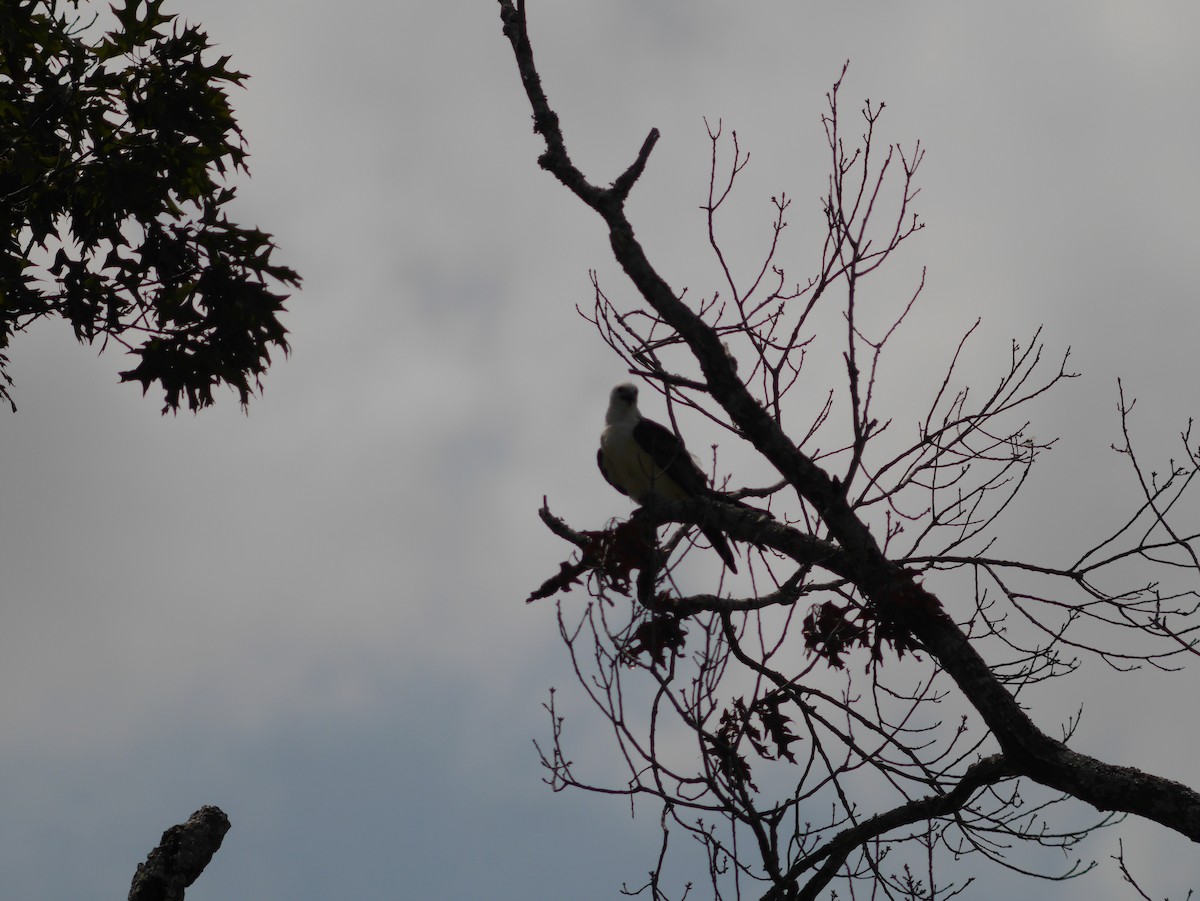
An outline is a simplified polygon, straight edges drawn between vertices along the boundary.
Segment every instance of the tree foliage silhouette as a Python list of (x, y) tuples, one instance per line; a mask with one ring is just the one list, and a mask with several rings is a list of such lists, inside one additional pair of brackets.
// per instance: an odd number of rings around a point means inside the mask
[[(247, 77), (228, 68), (229, 57), (212, 60), (206, 33), (161, 11), (163, 0), (126, 0), (110, 7), (113, 23), (106, 29), (80, 0), (8, 0), (0, 6), (0, 349), (0, 397), (15, 410), (5, 352), (13, 336), (41, 318), (66, 318), (80, 342), (114, 341), (141, 359), (120, 377), (164, 390), (166, 413), (185, 400), (192, 411), (212, 404), (214, 387), (226, 383), (246, 403), (269, 364), (271, 346), (287, 352), (286, 330), (278, 320), (286, 297), (278, 289), (299, 284), (297, 273), (270, 261), (276, 247), (268, 234), (230, 222), (224, 211), (235, 191), (221, 183), (227, 173), (246, 169), (247, 152), (225, 89)], [(133, 876), (130, 899), (182, 899), (220, 846), (231, 824), (221, 809), (207, 805), (168, 831)]]
[[(910, 439), (877, 413), (880, 365), (924, 286), (922, 274), (885, 324), (863, 314), (863, 297), (873, 275), (922, 229), (913, 207), (922, 148), (884, 145), (877, 132), (884, 105), (866, 102), (849, 137), (838, 79), (823, 114), (830, 173), (823, 208), (825, 239), (815, 273), (790, 282), (778, 249), (792, 202), (773, 197), (773, 235), (760, 264), (743, 276), (718, 238), (720, 213), (747, 159), (736, 139), (711, 126), (713, 164), (706, 210), (712, 252), (724, 277), (720, 291), (688, 300), (657, 271), (636, 236), (625, 207), (659, 137), (653, 129), (628, 168), (607, 187), (594, 185), (574, 164), (536, 68), (523, 3), (499, 0), (502, 20), (544, 149), (538, 163), (603, 219), (617, 261), (638, 295), (629, 307), (610, 298), (597, 277), (590, 319), (609, 346), (674, 409), (691, 409), (751, 445), (772, 475), (762, 487), (723, 486), (738, 498), (757, 499), (772, 515), (702, 500), (652, 503), (612, 530), (578, 530), (542, 508), (546, 526), (580, 551), (530, 597), (533, 601), (583, 586), (590, 598), (559, 601), (559, 629), (580, 685), (611, 731), (626, 782), (598, 785), (576, 770), (555, 692), (547, 703), (552, 738), (539, 746), (550, 786), (619, 794), (657, 805), (663, 835), (646, 884), (625, 891), (671, 898), (666, 862), (680, 832), (696, 841), (715, 897), (816, 898), (836, 880), (853, 896), (859, 883), (885, 897), (944, 899), (964, 889), (970, 875), (943, 876), (942, 864), (970, 855), (1032, 873), (1021, 847), (1042, 846), (1070, 852), (1093, 830), (1133, 813), (1200, 842), (1200, 794), (1181, 784), (1080, 753), (1039, 725), (1017, 696), (1045, 680), (1068, 676), (1089, 655), (1120, 669), (1137, 664), (1165, 667), (1194, 650), (1197, 607), (1195, 537), (1172, 522), (1200, 470), (1200, 451), (1185, 430), (1182, 456), (1161, 475), (1146, 472), (1129, 436), (1130, 403), (1121, 395), (1122, 454), (1141, 500), (1089, 550), (1057, 566), (997, 553), (1013, 499), (1050, 442), (1032, 437), (1025, 409), (1072, 375), (1066, 355), (1050, 360), (1038, 335), (1017, 343), (993, 388), (980, 394), (956, 385), (960, 359), (975, 327), (946, 352), (947, 370)], [(707, 594), (681, 593), (673, 574), (699, 523), (718, 526), (747, 551), (747, 573)], [(798, 384), (812, 397), (810, 353), (832, 343), (843, 369), (816, 407), (792, 395)], [(1071, 861), (1045, 878), (1070, 878), (1090, 865)], [(660, 543), (657, 528), (676, 525)]]
[(213, 58), (206, 33), (162, 11), (163, 0), (125, 0), (112, 6), (110, 27), (76, 1), (18, 0), (0, 5), (0, 309), (0, 397), (12, 404), (5, 352), (14, 333), (45, 317), (62, 316), (81, 342), (115, 342), (139, 358), (120, 378), (164, 391), (166, 413), (185, 401), (192, 411), (212, 404), (214, 387), (230, 385), (245, 406), (269, 364), (271, 347), (287, 352), (286, 330), (279, 321), (286, 295), (280, 289), (299, 284), (297, 273), (272, 261), (275, 246), (269, 234), (231, 222), (224, 210), (236, 193), (222, 182), (226, 175), (246, 168), (247, 151), (227, 93), (247, 77), (229, 67), (229, 57)]

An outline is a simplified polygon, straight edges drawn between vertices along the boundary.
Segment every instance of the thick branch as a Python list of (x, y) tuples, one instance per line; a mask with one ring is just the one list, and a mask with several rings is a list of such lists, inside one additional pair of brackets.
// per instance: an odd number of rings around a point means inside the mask
[[(586, 203), (597, 210), (606, 203), (608, 192), (590, 184), (569, 159), (557, 115), (550, 107), (533, 60), (532, 48), (528, 39), (523, 0), (516, 9), (510, 0), (500, 0), (503, 32), (512, 45), (523, 85), (532, 107), (534, 120), (534, 131), (545, 139), (548, 149), (539, 159), (539, 164), (553, 174)], [(622, 199), (627, 194), (645, 162), (641, 157), (641, 165), (631, 177), (628, 171), (622, 179), (623, 187)], [(647, 156), (654, 142), (648, 140), (644, 151)]]
[(715, 525), (732, 540), (777, 551), (799, 563), (821, 568), (843, 579), (853, 580), (852, 562), (837, 545), (777, 521), (764, 512), (751, 508), (700, 498), (678, 501), (655, 498), (634, 513), (656, 526), (669, 522)]
[[(781, 882), (763, 896), (763, 901), (816, 899), (843, 866), (851, 853), (868, 842), (897, 828), (950, 815), (965, 807), (979, 789), (1019, 775), (1001, 755), (993, 755), (970, 766), (956, 786), (947, 793), (914, 800), (861, 822), (841, 832), (817, 851), (804, 857), (791, 867)], [(793, 891), (803, 874), (815, 868), (816, 872), (798, 892)]]

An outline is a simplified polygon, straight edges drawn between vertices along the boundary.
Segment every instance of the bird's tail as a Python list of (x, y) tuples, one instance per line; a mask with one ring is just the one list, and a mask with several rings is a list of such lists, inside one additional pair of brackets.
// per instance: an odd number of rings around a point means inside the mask
[(714, 526), (706, 526), (702, 525), (700, 529), (731, 572), (735, 575), (738, 571), (730, 545), (721, 531)]

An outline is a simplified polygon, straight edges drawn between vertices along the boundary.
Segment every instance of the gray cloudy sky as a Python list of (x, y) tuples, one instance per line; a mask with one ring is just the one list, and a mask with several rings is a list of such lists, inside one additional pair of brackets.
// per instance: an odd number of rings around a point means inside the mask
[[(566, 552), (535, 518), (543, 495), (576, 525), (594, 527), (630, 509), (594, 472), (594, 449), (608, 390), (624, 373), (572, 307), (590, 304), (589, 267), (613, 293), (625, 292), (597, 220), (535, 165), (539, 148), (493, 1), (447, 0), (435, 3), (172, 0), (170, 8), (199, 23), (252, 79), (234, 98), (251, 145), (254, 177), (240, 185), (239, 216), (273, 233), (306, 284), (291, 303), (292, 358), (277, 363), (247, 418), (230, 395), (202, 416), (159, 417), (160, 399), (116, 383), (128, 360), (76, 346), (66, 328), (45, 324), (12, 345), (18, 414), (3, 416), (0, 613), (0, 874), (5, 898), (123, 898), (134, 868), (165, 829), (205, 802), (221, 805), (234, 822), (225, 846), (188, 899), (466, 898), (608, 899), (647, 870), (653, 822), (631, 821), (620, 802), (551, 793), (542, 785), (530, 738), (542, 736), (545, 688), (571, 684), (549, 606), (522, 603)], [(1044, 323), (1050, 348), (1071, 347), (1080, 378), (1038, 408), (1035, 435), (1063, 434), (1027, 506), (1029, 533), (1070, 553), (1084, 545), (1077, 528), (1110, 508), (1117, 374), (1140, 399), (1138, 426), (1150, 455), (1164, 461), (1195, 405), (1197, 178), (1200, 7), (1190, 2), (851, 3), (529, 0), (534, 47), (576, 162), (602, 184), (624, 169), (651, 126), (663, 133), (629, 211), (671, 284), (705, 294), (716, 287), (700, 214), (709, 163), (703, 117), (722, 118), (753, 155), (726, 225), (736, 252), (758, 254), (775, 192), (794, 196), (792, 258), (808, 260), (826, 174), (820, 121), (825, 92), (849, 57), (844, 101), (887, 100), (883, 137), (926, 146), (918, 208), (929, 225), (898, 266), (897, 291), (908, 291), (915, 268), (930, 267), (900, 378), (920, 379), (976, 316), (985, 319), (976, 345), (984, 384), (1009, 344)], [(1037, 719), (1051, 731), (1084, 700), (1083, 749), (1200, 785), (1190, 674), (1115, 679), (1093, 668)], [(1200, 883), (1194, 849), (1154, 826), (1128, 830), (1156, 897)], [(1109, 860), (1116, 835), (1089, 846), (1102, 875), (1068, 886), (1032, 886), (1048, 898), (1128, 898)], [(608, 762), (579, 701), (567, 701), (585, 754), (601, 772)], [(1003, 895), (999, 879), (975, 897)]]

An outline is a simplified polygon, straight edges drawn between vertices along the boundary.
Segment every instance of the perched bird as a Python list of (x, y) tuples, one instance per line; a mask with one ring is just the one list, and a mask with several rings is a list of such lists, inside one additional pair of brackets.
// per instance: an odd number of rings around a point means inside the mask
[[(641, 505), (652, 495), (672, 500), (721, 496), (710, 487), (702, 470), (676, 434), (658, 423), (643, 417), (637, 407), (638, 387), (625, 382), (612, 389), (597, 459), (601, 474), (615, 488)], [(736, 574), (737, 568), (728, 542), (717, 528), (702, 523), (699, 527), (728, 568)]]

